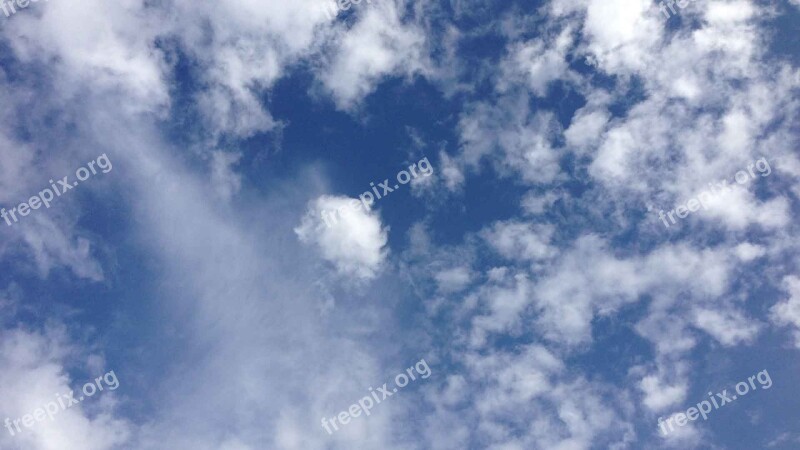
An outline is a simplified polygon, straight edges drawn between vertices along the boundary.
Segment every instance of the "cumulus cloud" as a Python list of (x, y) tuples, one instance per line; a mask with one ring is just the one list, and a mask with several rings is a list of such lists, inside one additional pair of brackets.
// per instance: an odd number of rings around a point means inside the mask
[(531, 215), (544, 214), (560, 196), (551, 190), (541, 195), (537, 195), (535, 192), (530, 192), (524, 196), (521, 202), (521, 207), (526, 214)]
[(456, 292), (461, 290), (471, 282), (473, 276), (471, 270), (467, 267), (457, 267), (439, 272), (435, 276), (439, 289), (444, 292)]
[(550, 244), (554, 231), (553, 227), (546, 225), (536, 225), (531, 223), (517, 222), (499, 222), (483, 232), (484, 238), (492, 248), (505, 258), (516, 260), (538, 261), (547, 259), (555, 255), (556, 251)]
[(508, 83), (508, 78), (520, 77), (527, 82), (533, 92), (540, 97), (546, 96), (548, 85), (552, 82), (563, 78), (567, 72), (567, 66), (566, 55), (573, 42), (572, 30), (567, 27), (561, 34), (550, 41), (538, 40), (517, 44), (517, 46), (509, 51), (510, 57), (506, 64), (505, 80), (501, 81), (500, 90), (505, 88), (504, 83)]
[[(576, 343), (589, 339), (591, 324), (594, 314), (611, 314), (627, 304), (637, 301), (642, 294), (651, 291), (662, 293), (686, 292), (692, 288), (691, 294), (700, 298), (723, 293), (727, 285), (730, 266), (723, 251), (699, 251), (683, 246), (665, 246), (643, 257), (619, 258), (607, 251), (606, 244), (595, 236), (585, 236), (576, 242), (573, 249), (564, 254), (537, 284), (536, 293), (537, 303), (542, 310), (539, 322), (548, 337), (563, 342)], [(564, 302), (565, 297), (571, 301)]]
[[(469, 374), (463, 378), (472, 386), (475, 408), (462, 412), (462, 421), (475, 423), (475, 432), (483, 436), (490, 436), (490, 449), (550, 449), (554, 448), (587, 449), (600, 442), (615, 449), (627, 438), (617, 439), (615, 434), (623, 434), (628, 425), (622, 416), (620, 404), (603, 396), (606, 387), (575, 376), (566, 376), (564, 362), (542, 345), (525, 345), (514, 352), (490, 351), (486, 353), (468, 353), (463, 360)], [(431, 425), (437, 426), (448, 422), (438, 421)], [(442, 446), (438, 448), (454, 448), (451, 446)], [(447, 416), (440, 414), (437, 419)]]
[(295, 231), (302, 243), (313, 245), (320, 250), (322, 258), (334, 264), (340, 273), (360, 279), (370, 279), (376, 275), (384, 261), (388, 252), (386, 248), (388, 237), (388, 230), (383, 228), (377, 212), (365, 210), (359, 200), (343, 197), (323, 195), (309, 202), (308, 209)]
[[(4, 418), (18, 419), (27, 414), (33, 414), (35, 410), (54, 400), (54, 393), (66, 395), (78, 385), (78, 390), (87, 380), (72, 380), (67, 373), (67, 367), (78, 365), (76, 358), (86, 358), (74, 344), (70, 342), (63, 327), (49, 327), (41, 332), (19, 328), (7, 329), (2, 332), (0, 351), (0, 380), (4, 401), (0, 408), (0, 414)], [(78, 405), (59, 411), (52, 421), (48, 418), (18, 432), (13, 436), (5, 430), (0, 436), (0, 442), (4, 448), (12, 450), (76, 450), (80, 449), (97, 450), (111, 450), (127, 443), (132, 431), (132, 423), (116, 418), (116, 403), (112, 399), (115, 394), (109, 391), (104, 391)], [(97, 368), (81, 367), (92, 370)], [(81, 392), (75, 394), (76, 399)]]
[(552, 114), (545, 112), (532, 112), (529, 104), (525, 98), (510, 94), (500, 98), (496, 104), (478, 103), (462, 114), (459, 123), (459, 128), (462, 151), (461, 157), (464, 164), (474, 168), (485, 158), (491, 161), (496, 170), (503, 175), (520, 175), (526, 182), (547, 184), (555, 180), (561, 175), (558, 149), (553, 145), (553, 141), (560, 131), (560, 127)]
[(531, 291), (533, 287), (528, 278), (523, 274), (516, 274), (512, 276), (505, 273), (493, 282), (483, 287), (480, 294), (485, 312), (473, 318), (473, 330), (470, 338), (473, 346), (481, 347), (487, 345), (487, 338), (491, 333), (520, 332), (519, 328), (524, 311), (531, 305)]
[(666, 383), (658, 375), (649, 375), (642, 378), (639, 385), (643, 395), (643, 404), (648, 408), (655, 411), (662, 411), (669, 407), (676, 405), (685, 400), (688, 388), (685, 383), (671, 385)]
[(758, 324), (753, 322), (738, 311), (723, 311), (700, 308), (696, 308), (693, 312), (693, 319), (695, 326), (705, 331), (711, 335), (724, 346), (731, 346), (750, 342), (754, 339), (760, 328)]
[(650, 8), (651, 3), (646, 0), (627, 1), (623, 0), (602, 1), (598, 0), (590, 0), (586, 8), (586, 17), (584, 25), (590, 50), (594, 53), (604, 54), (602, 61), (607, 61), (610, 68), (625, 68), (636, 69), (643, 68), (649, 58), (648, 50), (656, 44), (660, 38), (663, 31), (660, 18), (654, 14), (654, 10)]
[(442, 151), (440, 154), (440, 164), (439, 173), (440, 173), (445, 185), (449, 191), (455, 191), (462, 187), (465, 179), (463, 169), (459, 165), (457, 160), (449, 156), (446, 152)]
[(564, 133), (567, 144), (579, 150), (596, 143), (600, 140), (610, 115), (606, 112), (601, 110), (589, 110), (583, 108), (577, 112), (568, 129)]
[(794, 343), (797, 348), (800, 348), (800, 279), (796, 276), (788, 276), (783, 279), (785, 289), (788, 293), (789, 297), (783, 301), (776, 304), (770, 308), (771, 319), (773, 323), (780, 326), (789, 327), (794, 337)]
[(744, 242), (744, 243), (737, 245), (734, 250), (738, 258), (745, 262), (748, 262), (758, 258), (766, 254), (767, 250), (763, 246), (752, 244), (748, 242)]
[(426, 71), (427, 64), (424, 52), (426, 35), (423, 31), (412, 23), (402, 21), (407, 6), (401, 1), (391, 0), (366, 4), (362, 4), (358, 11), (360, 18), (353, 27), (346, 31), (342, 30), (335, 34), (328, 61), (320, 71), (320, 78), (325, 88), (332, 93), (339, 107), (345, 109), (353, 108), (363, 97), (375, 90), (378, 83), (385, 77), (393, 75), (409, 77)]

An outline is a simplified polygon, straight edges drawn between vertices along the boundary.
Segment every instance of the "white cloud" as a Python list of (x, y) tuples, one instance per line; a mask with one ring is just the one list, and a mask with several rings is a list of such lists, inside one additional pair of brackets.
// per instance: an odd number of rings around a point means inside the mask
[(559, 195), (552, 191), (548, 191), (541, 195), (537, 195), (536, 193), (532, 192), (527, 193), (523, 198), (521, 202), (522, 208), (527, 215), (536, 215), (545, 213), (548, 208), (552, 207), (553, 203), (559, 198)]
[(39, 214), (28, 216), (26, 221), (13, 225), (19, 228), (22, 235), (22, 239), (28, 246), (41, 276), (45, 279), (54, 267), (63, 266), (68, 267), (76, 276), (98, 282), (104, 280), (104, 274), (99, 262), (92, 255), (90, 241), (83, 237), (72, 235), (78, 232), (65, 224), (60, 226), (44, 214), (43, 210)]
[(756, 224), (768, 229), (784, 228), (791, 220), (789, 200), (784, 197), (778, 197), (762, 202), (757, 200), (753, 192), (737, 185), (735, 188), (727, 192), (721, 192), (706, 203), (709, 208), (698, 211), (698, 217), (721, 220), (729, 229), (741, 230), (752, 224)]
[[(18, 419), (27, 414), (33, 414), (35, 410), (54, 400), (54, 393), (63, 395), (91, 380), (70, 380), (65, 367), (77, 365), (80, 355), (69, 341), (63, 328), (49, 327), (41, 333), (18, 328), (3, 331), (0, 340), (0, 394), (4, 399), (0, 407), (0, 414), (4, 418)], [(128, 442), (133, 427), (126, 421), (115, 419), (115, 404), (112, 391), (104, 391), (68, 409), (61, 410), (50, 419), (37, 422), (29, 429), (21, 425), (22, 432), (11, 436), (7, 430), (0, 434), (0, 444), (4, 449), (15, 450), (109, 450), (117, 448)], [(121, 385), (127, 382), (125, 375), (115, 372)], [(76, 400), (80, 392), (75, 393)]]
[(552, 144), (561, 128), (552, 113), (532, 112), (527, 98), (510, 94), (501, 98), (496, 104), (478, 103), (462, 114), (458, 124), (462, 149), (461, 157), (464, 164), (476, 168), (483, 158), (488, 158), (501, 175), (519, 174), (527, 183), (550, 183), (562, 176), (559, 160), (559, 154)]
[[(294, 231), (303, 243), (315, 245), (321, 252), (323, 258), (333, 263), (339, 272), (361, 279), (369, 279), (374, 277), (386, 258), (387, 230), (383, 229), (377, 212), (365, 210), (359, 200), (341, 197), (323, 195), (309, 202), (308, 210), (301, 220), (301, 224)], [(324, 222), (330, 216), (328, 223)]]
[(440, 272), (435, 275), (435, 279), (438, 285), (439, 290), (446, 293), (458, 292), (466, 287), (472, 281), (472, 272), (469, 267), (455, 267)]
[(628, 168), (628, 161), (634, 153), (643, 139), (639, 136), (633, 135), (629, 130), (625, 129), (616, 128), (609, 131), (590, 168), (590, 173), (595, 177), (607, 181), (625, 179), (630, 177), (631, 173)]
[[(29, 184), (24, 175), (30, 171), (34, 165), (35, 151), (23, 142), (19, 142), (11, 139), (7, 136), (7, 132), (4, 129), (0, 134), (0, 160), (4, 161), (0, 169), (0, 199), (4, 204), (25, 201), (20, 198), (28, 194), (21, 189)], [(11, 116), (11, 111), (5, 109), (3, 116)]]
[(508, 276), (494, 284), (483, 287), (480, 296), (487, 313), (473, 317), (473, 329), (470, 338), (472, 346), (478, 347), (486, 345), (488, 334), (493, 333), (502, 333), (512, 331), (519, 332), (522, 315), (526, 308), (530, 306), (533, 299), (531, 290), (533, 286), (526, 276), (522, 274), (517, 274), (512, 277)]
[(642, 378), (640, 382), (639, 387), (644, 395), (643, 404), (652, 411), (662, 411), (685, 400), (688, 388), (687, 384), (670, 384), (666, 383), (659, 377), (655, 375), (650, 375)]
[(264, 111), (254, 92), (244, 87), (238, 93), (222, 85), (217, 85), (203, 92), (197, 97), (197, 106), (203, 113), (211, 128), (212, 133), (215, 137), (223, 133), (231, 133), (242, 138), (250, 137), (257, 133), (271, 130), (277, 125), (268, 112)]
[(616, 448), (617, 436), (629, 427), (619, 412), (619, 405), (605, 398), (602, 393), (608, 391), (608, 387), (568, 374), (564, 362), (542, 345), (526, 345), (513, 352), (492, 351), (466, 354), (464, 358), (468, 374), (466, 378), (475, 399), (473, 408), (462, 411), (462, 421), (474, 421), (476, 433), (487, 441), (486, 447), (493, 449), (557, 449), (584, 450), (600, 445)]
[[(568, 70), (566, 55), (573, 42), (572, 31), (568, 28), (550, 42), (535, 40), (517, 45), (509, 51), (510, 55), (509, 60), (505, 62), (505, 77), (521, 77), (527, 82), (533, 92), (540, 97), (545, 97), (549, 83), (563, 78)], [(500, 82), (499, 90), (504, 91), (509, 80), (505, 79)]]
[(800, 279), (796, 276), (788, 276), (783, 279), (785, 289), (789, 294), (789, 298), (776, 304), (770, 308), (771, 320), (775, 325), (791, 327), (795, 342), (795, 346), (800, 350)]
[(755, 9), (750, 1), (744, 0), (736, 0), (738, 1), (715, 2), (709, 4), (705, 14), (705, 19), (709, 21), (712, 25), (721, 26), (740, 23), (751, 19), (755, 14)]
[(664, 436), (659, 426), (658, 436), (663, 440), (663, 444), (668, 448), (677, 448), (681, 449), (694, 447), (702, 444), (703, 438), (703, 433), (698, 430), (698, 426), (691, 421), (682, 426), (677, 426), (675, 421), (677, 415), (682, 413), (676, 413), (663, 418), (664, 427), (667, 431), (667, 435)]
[(495, 251), (504, 257), (512, 260), (533, 261), (545, 260), (555, 255), (556, 249), (550, 245), (554, 231), (554, 227), (547, 225), (538, 225), (531, 223), (507, 221), (509, 222), (498, 222), (482, 232), (483, 237)]
[(340, 27), (332, 38), (333, 43), (323, 56), (329, 62), (319, 69), (319, 77), (326, 89), (332, 93), (338, 106), (343, 109), (353, 108), (364, 97), (373, 91), (384, 77), (395, 75), (409, 77), (425, 71), (428, 64), (424, 55), (426, 34), (414, 25), (401, 20), (405, 10), (405, 2), (390, 0), (388, 1), (376, 1), (370, 5), (362, 4), (358, 10), (359, 20), (346, 31)]
[(695, 308), (693, 311), (693, 319), (695, 326), (703, 330), (712, 336), (724, 346), (732, 346), (745, 343), (750, 343), (758, 333), (760, 328), (758, 324), (747, 318), (741, 312), (733, 310), (720, 311), (715, 309), (701, 308)]
[(744, 262), (748, 262), (761, 257), (766, 254), (766, 250), (763, 246), (752, 244), (748, 242), (743, 242), (735, 247), (734, 251), (735, 251), (737, 257)]
[(569, 127), (564, 134), (568, 145), (579, 149), (597, 143), (601, 137), (610, 116), (607, 112), (600, 110), (588, 110), (584, 108), (576, 113)]
[[(356, 422), (331, 441), (308, 431), (308, 424), (351, 403), (350, 395), (382, 378), (368, 345), (356, 345), (346, 337), (347, 322), (331, 332), (317, 321), (316, 273), (305, 270), (289, 225), (279, 218), (249, 223), (263, 205), (231, 215), (206, 202), (209, 193), (230, 199), (243, 187), (231, 158), (212, 152), (212, 184), (171, 165), (134, 112), (164, 112), (170, 103), (171, 62), (163, 38), (175, 38), (194, 62), (205, 90), (195, 99), (210, 136), (248, 137), (278, 126), (265, 106), (265, 94), (290, 64), (309, 56), (325, 60), (314, 67), (319, 81), (342, 109), (353, 109), (387, 77), (429, 74), (425, 31), (404, 18), (411, 13), (400, 2), (362, 3), (353, 18), (330, 27), (317, 1), (265, 2), (250, 0), (205, 4), (182, 0), (166, 4), (126, 0), (111, 4), (90, 1), (81, 6), (40, 2), (41, 14), (18, 15), (3, 29), (14, 52), (25, 61), (51, 63), (61, 106), (78, 97), (92, 105), (78, 123), (103, 144), (130, 151), (125, 160), (136, 174), (128, 182), (137, 211), (136, 233), (166, 267), (164, 277), (182, 288), (163, 296), (169, 311), (176, 311), (176, 331), (192, 345), (187, 354), (209, 355), (201, 361), (189, 361), (194, 373), (166, 376), (159, 387), (170, 395), (153, 401), (158, 415), (135, 432), (137, 448), (182, 448), (242, 450), (268, 445), (289, 449), (410, 447), (391, 432), (394, 406), (367, 422)], [(699, 28), (664, 34), (664, 22), (646, 1), (558, 0), (548, 7), (558, 18), (555, 42), (527, 41), (510, 43), (497, 99), (476, 104), (460, 117), (461, 153), (440, 163), (446, 188), (456, 190), (466, 184), (467, 170), (488, 159), (501, 176), (518, 175), (523, 183), (545, 185), (563, 180), (560, 158), (573, 151), (578, 174), (588, 167), (599, 197), (627, 200), (641, 195), (671, 201), (694, 195), (710, 181), (730, 175), (763, 147), (792, 149), (784, 135), (763, 136), (782, 126), (775, 118), (792, 114), (791, 92), (771, 75), (775, 65), (760, 64), (759, 52), (766, 47), (751, 19), (761, 12), (749, 2), (700, 4)], [(747, 262), (765, 252), (748, 244), (703, 250), (680, 243), (664, 244), (642, 254), (619, 252), (607, 240), (584, 235), (559, 255), (551, 242), (554, 225), (533, 225), (513, 218), (498, 222), (482, 234), (502, 257), (525, 262), (553, 258), (553, 265), (517, 272), (508, 268), (491, 269), (488, 285), (464, 293), (459, 312), (470, 328), (454, 334), (454, 341), (484, 344), (490, 335), (541, 338), (568, 352), (592, 342), (593, 320), (614, 314), (649, 293), (650, 308), (635, 330), (656, 348), (656, 361), (640, 375), (645, 407), (660, 409), (686, 395), (686, 368), (679, 359), (695, 346), (692, 323), (726, 345), (751, 342), (757, 331), (740, 313), (710, 309), (728, 287), (734, 255)], [(480, 356), (452, 348), (452, 356), (467, 367), (466, 373), (449, 376), (443, 399), (432, 419), (446, 425), (425, 434), (435, 448), (468, 448), (472, 431), (492, 449), (582, 449), (628, 441), (630, 431), (612, 398), (624, 399), (626, 393), (570, 375), (553, 349), (531, 344), (511, 353), (482, 348)], [(346, 212), (330, 227), (324, 226), (322, 209), (350, 208), (352, 198), (324, 196), (312, 200), (295, 233), (341, 272), (359, 279), (374, 278), (386, 260), (387, 232), (376, 212)], [(97, 247), (74, 230), (41, 219), (22, 232), (42, 273), (62, 264), (84, 279), (103, 280), (103, 270), (92, 254)], [(791, 225), (790, 203), (772, 191), (765, 202), (746, 191), (723, 198), (707, 215), (733, 231), (757, 224), (768, 233)], [(111, 409), (106, 416), (76, 418), (51, 441), (40, 440), (23, 448), (61, 449), (64, 433), (82, 432), (77, 448), (115, 448), (129, 425), (114, 421)], [(542, 95), (558, 80), (574, 83), (590, 102), (563, 134), (555, 114), (532, 104), (528, 94)], [(26, 373), (11, 365), (8, 373), (50, 388), (63, 386), (56, 357), (26, 350), (11, 337), (2, 355), (32, 364)], [(569, 70), (565, 60), (579, 34), (570, 30), (585, 31), (578, 50), (603, 55), (601, 70), (619, 76), (619, 84), (604, 93)], [(6, 198), (33, 171), (34, 149), (1, 142), (0, 155), (4, 162), (0, 197)], [(438, 266), (422, 264), (443, 294), (464, 292), (474, 274), (459, 258), (469, 251), (448, 248), (452, 259)], [(790, 277), (789, 298), (771, 308), (774, 323), (800, 329), (798, 281)], [(627, 96), (631, 74), (642, 82), (645, 99), (613, 120), (602, 96)], [(555, 199), (547, 193), (524, 198), (523, 209), (540, 215)], [(411, 234), (414, 251), (431, 254), (431, 237), (416, 227)], [(360, 330), (379, 328), (383, 316), (371, 309), (354, 321)], [(297, 217), (296, 211), (272, 199), (264, 213)], [(148, 169), (168, 171), (170, 178), (151, 180)], [(24, 331), (25, 342), (40, 343), (48, 340)], [(101, 118), (120, 109), (126, 112), (110, 121)], [(96, 98), (119, 94), (104, 104)]]
[(38, 5), (37, 14), (17, 14), (3, 31), (18, 37), (9, 40), (16, 55), (25, 61), (47, 61), (54, 72), (59, 74), (55, 79), (57, 83), (57, 93), (67, 99), (79, 93), (83, 82), (89, 81), (95, 89), (123, 92), (129, 100), (119, 106), (132, 112), (162, 108), (169, 103), (167, 87), (163, 77), (166, 66), (161, 51), (155, 47), (155, 36), (162, 23), (152, 9), (147, 9), (141, 1), (127, 0), (111, 4), (97, 0), (85, 0), (79, 8), (62, 3), (46, 3)]
[(212, 151), (210, 164), (211, 168), (211, 182), (218, 196), (225, 201), (229, 201), (241, 188), (241, 175), (235, 172), (233, 167), (238, 163), (242, 156), (242, 153), (229, 153), (221, 151)]
[(214, 138), (227, 133), (239, 137), (249, 137), (256, 133), (270, 131), (277, 125), (261, 100), (264, 94), (284, 72), (286, 66), (318, 50), (320, 36), (326, 34), (330, 21), (318, 0), (300, 0), (288, 3), (271, 1), (235, 0), (224, 5), (215, 3), (201, 4), (187, 0), (179, 0), (166, 13), (175, 20), (173, 25), (164, 27), (163, 31), (176, 34), (190, 55), (200, 63), (200, 75), (207, 86), (197, 97), (197, 105), (206, 120), (209, 134)]
[(662, 247), (643, 257), (618, 258), (608, 250), (607, 243), (595, 236), (587, 235), (576, 241), (572, 248), (562, 254), (555, 264), (551, 265), (542, 278), (538, 280), (534, 289), (537, 307), (541, 309), (541, 314), (537, 318), (539, 329), (548, 339), (571, 345), (589, 341), (591, 337), (591, 324), (596, 314), (609, 315), (626, 305), (635, 302), (645, 293), (671, 295), (682, 293), (701, 299), (722, 294), (726, 288), (731, 265), (724, 251), (695, 250), (683, 245)]
[(661, 38), (663, 27), (660, 18), (654, 14), (651, 8), (652, 3), (646, 0), (590, 0), (587, 7), (584, 29), (588, 36), (590, 50), (596, 54), (603, 54), (604, 69), (624, 68), (639, 69), (644, 67), (650, 58), (649, 51)]
[[(281, 191), (280, 195), (252, 202), (235, 213), (223, 204), (205, 201), (214, 191), (204, 170), (194, 174), (170, 159), (169, 154), (145, 124), (108, 117), (109, 124), (123, 124), (112, 130), (117, 144), (128, 149), (119, 164), (133, 169), (125, 183), (136, 194), (129, 197), (140, 220), (133, 231), (160, 262), (160, 275), (172, 282), (158, 293), (172, 324), (188, 339), (162, 345), (179, 345), (184, 355), (208, 355), (199, 360), (180, 357), (169, 364), (174, 370), (157, 370), (152, 389), (167, 393), (148, 402), (152, 413), (134, 429), (132, 449), (189, 448), (209, 450), (225, 446), (252, 448), (270, 447), (292, 449), (353, 448), (360, 442), (372, 448), (394, 449), (405, 444), (388, 442), (388, 428), (405, 403), (401, 400), (381, 404), (381, 415), (352, 424), (332, 438), (319, 425), (321, 416), (331, 417), (358, 399), (386, 375), (374, 357), (378, 352), (362, 337), (372, 335), (390, 319), (384, 302), (366, 302), (355, 292), (336, 298), (336, 306), (353, 302), (361, 305), (329, 322), (326, 318), (338, 312), (338, 307), (323, 313), (327, 293), (333, 290), (315, 264), (315, 255), (305, 251), (291, 234), (305, 198), (324, 183), (315, 186), (313, 173), (295, 177), (305, 182)], [(355, 249), (331, 250), (356, 277), (371, 275), (385, 236), (372, 212), (368, 217), (349, 217), (374, 241), (368, 242), (363, 237), (349, 238), (345, 230), (337, 229)], [(312, 208), (341, 204), (342, 197), (311, 201)], [(334, 241), (317, 242), (318, 235), (309, 235), (312, 245), (337, 245)], [(393, 294), (384, 292), (381, 299), (390, 302)], [(322, 224), (318, 209), (312, 218)], [(93, 129), (107, 130), (95, 122)], [(313, 223), (305, 229), (313, 234)]]
[(446, 188), (451, 192), (459, 189), (463, 186), (465, 178), (464, 175), (463, 170), (455, 159), (450, 157), (446, 152), (442, 151), (439, 154), (440, 166), (439, 171), (444, 181)]

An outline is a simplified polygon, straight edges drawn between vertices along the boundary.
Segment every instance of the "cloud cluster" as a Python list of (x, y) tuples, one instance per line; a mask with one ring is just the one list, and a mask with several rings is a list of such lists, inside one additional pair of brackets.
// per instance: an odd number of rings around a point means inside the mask
[[(757, 345), (767, 327), (789, 332), (800, 349), (800, 282), (796, 275), (795, 213), (800, 195), (800, 163), (796, 157), (800, 72), (793, 64), (770, 53), (772, 8), (752, 1), (695, 2), (681, 12), (681, 21), (666, 22), (648, 0), (550, 0), (534, 11), (511, 6), (497, 17), (488, 16), (489, 2), (476, 2), (448, 17), (434, 2), (378, 1), (334, 20), (313, 0), (287, 2), (242, 0), (220, 3), (81, 0), (80, 5), (52, 1), (3, 23), (2, 42), (14, 66), (0, 72), (0, 201), (20, 202), (52, 174), (64, 173), (100, 147), (119, 158), (114, 184), (98, 184), (13, 231), (1, 230), (0, 254), (13, 276), (37, 279), (58, 293), (65, 279), (82, 287), (114, 282), (137, 260), (145, 283), (142, 313), (157, 330), (139, 330), (116, 314), (101, 333), (143, 333), (132, 370), (142, 366), (144, 418), (130, 419), (111, 401), (92, 410), (72, 409), (41, 430), (0, 441), (4, 449), (188, 448), (229, 450), (354, 448), (623, 449), (661, 445), (639, 422), (681, 403), (696, 386), (694, 352)], [(422, 80), (459, 109), (442, 121), (453, 128), (435, 163), (452, 209), (428, 209), (396, 241), (377, 211), (352, 208), (355, 200), (329, 192), (321, 169), (259, 185), (244, 168), (249, 143), (287, 126), (271, 112), (270, 95), (278, 82), (296, 71), (309, 75), (308, 97), (367, 123), (367, 99), (390, 79)], [(14, 317), (0, 333), (0, 391), (5, 415), (17, 417), (75, 381), (68, 373), (98, 342), (73, 342), (59, 327), (17, 325), (17, 303), (3, 300), (0, 307)], [(374, 417), (353, 424), (330, 440), (316, 424), (395, 370), (394, 359), (418, 344), (438, 373), (409, 400), (393, 402)], [(709, 208), (671, 235), (643, 211), (646, 205), (673, 206), (763, 156), (774, 163), (774, 176), (717, 198)], [(488, 185), (503, 185), (505, 194), (460, 235), (447, 236), (435, 226), (475, 207), (462, 196)], [(607, 361), (610, 344), (624, 340), (638, 351), (635, 358), (618, 358), (619, 370), (594, 373), (587, 361)], [(762, 286), (781, 282), (784, 294), (758, 310), (749, 301)], [(97, 209), (126, 224), (122, 232), (103, 230), (90, 214)], [(688, 428), (673, 437), (689, 448), (703, 433)], [(492, 42), (500, 53), (475, 63), (475, 54)], [(359, 289), (379, 290), (385, 301), (368, 303)], [(419, 338), (397, 346), (397, 329)], [(166, 131), (177, 123), (191, 145)], [(328, 226), (322, 213), (340, 211), (338, 220)], [(587, 55), (599, 61), (593, 68), (581, 64)], [(388, 288), (369, 284), (385, 278)]]

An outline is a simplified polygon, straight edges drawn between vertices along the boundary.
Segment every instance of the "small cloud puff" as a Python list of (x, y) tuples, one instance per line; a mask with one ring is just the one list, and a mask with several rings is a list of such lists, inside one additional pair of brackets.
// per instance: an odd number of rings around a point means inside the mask
[(389, 250), (385, 249), (388, 239), (388, 228), (382, 227), (380, 218), (377, 213), (364, 209), (362, 204), (357, 200), (342, 196), (333, 196), (323, 195), (309, 202), (308, 208), (299, 225), (294, 230), (303, 244), (315, 246), (321, 253), (322, 258), (334, 264), (339, 273), (363, 280), (374, 278), (384, 261)]

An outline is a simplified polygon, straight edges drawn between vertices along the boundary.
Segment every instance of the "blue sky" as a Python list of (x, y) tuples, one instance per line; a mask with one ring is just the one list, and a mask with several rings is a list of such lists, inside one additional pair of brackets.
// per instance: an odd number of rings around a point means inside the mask
[[(0, 9), (0, 337), (0, 448), (12, 450), (202, 449), (369, 450), (795, 449), (800, 447), (798, 377), (800, 370), (800, 264), (796, 225), (800, 196), (800, 2), (696, 1), (677, 4), (667, 19), (652, 0), (448, 1), (365, 0), (330, 18), (322, 0), (288, 2), (241, 0), (200, 4), (186, 0), (65, 3), (53, 0), (20, 7), (6, 18)], [(675, 426), (703, 402), (750, 379), (748, 393), (683, 426)], [(72, 390), (83, 400), (40, 421), (35, 412)], [(350, 408), (385, 383), (399, 390), (368, 411)], [(120, 385), (88, 396), (85, 385), (113, 372)], [(431, 371), (401, 387), (397, 377), (423, 362)], [(65, 175), (72, 189), (42, 202)], [(386, 180), (393, 193), (378, 200), (372, 189)], [(732, 189), (710, 190), (725, 179)]]

